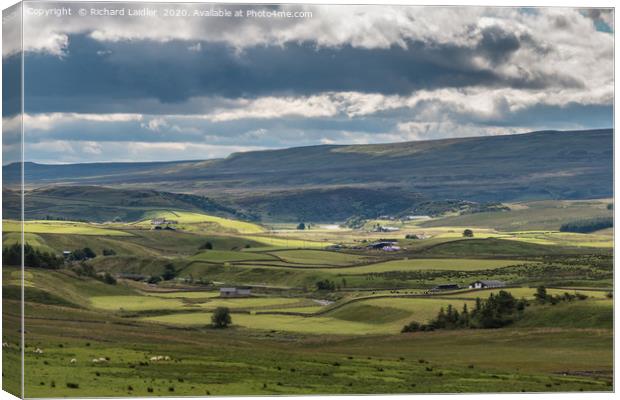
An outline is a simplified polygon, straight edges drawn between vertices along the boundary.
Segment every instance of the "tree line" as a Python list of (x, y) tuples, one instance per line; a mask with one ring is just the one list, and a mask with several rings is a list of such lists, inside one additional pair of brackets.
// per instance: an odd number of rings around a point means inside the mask
[(613, 218), (609, 217), (604, 218), (597, 218), (584, 220), (580, 220), (566, 223), (560, 226), (560, 231), (562, 232), (585, 233), (589, 233), (603, 229), (609, 228), (613, 227)]
[[(526, 307), (530, 305), (526, 299), (517, 299), (509, 292), (502, 290), (495, 294), (491, 294), (487, 300), (476, 298), (474, 309), (470, 311), (466, 303), (460, 312), (450, 304), (445, 310), (442, 306), (435, 318), (425, 325), (414, 320), (403, 327), (401, 332), (431, 331), (438, 329), (492, 329), (501, 328), (509, 325), (521, 318)], [(584, 300), (589, 296), (579, 293), (572, 294), (567, 292), (553, 296), (548, 294), (544, 286), (540, 286), (534, 295), (535, 303), (542, 305), (548, 304), (553, 305), (563, 301)]]

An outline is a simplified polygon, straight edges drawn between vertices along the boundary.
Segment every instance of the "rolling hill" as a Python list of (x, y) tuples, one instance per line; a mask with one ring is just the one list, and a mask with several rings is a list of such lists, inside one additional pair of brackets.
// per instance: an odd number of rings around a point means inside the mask
[[(122, 188), (157, 190), (203, 195), (231, 210), (255, 210), (263, 217), (290, 220), (342, 220), (365, 209), (370, 216), (388, 212), (396, 213), (414, 209), (419, 202), (452, 199), (480, 202), (496, 202), (551, 199), (586, 199), (611, 197), (613, 193), (613, 129), (584, 131), (542, 131), (527, 134), (366, 145), (324, 145), (276, 150), (235, 153), (226, 158), (217, 160), (140, 163), (110, 163), (59, 165), (25, 164), (25, 177), (28, 188), (55, 185), (92, 185)], [(3, 167), (5, 183), (14, 184), (18, 164)], [(203, 207), (185, 199), (189, 204), (179, 209), (190, 210)]]
[[(245, 214), (206, 197), (187, 194), (180, 194), (150, 190), (138, 190), (120, 189), (92, 186), (53, 186), (26, 191), (24, 203), (25, 207), (25, 218), (29, 220), (38, 219), (50, 219), (82, 220), (100, 222), (116, 220), (125, 221), (133, 221), (143, 218), (145, 214), (157, 210), (167, 210), (171, 209), (210, 214), (217, 216), (249, 220), (256, 219), (252, 216)], [(19, 219), (19, 199), (18, 192), (8, 189), (3, 189), (3, 217), (7, 219)]]

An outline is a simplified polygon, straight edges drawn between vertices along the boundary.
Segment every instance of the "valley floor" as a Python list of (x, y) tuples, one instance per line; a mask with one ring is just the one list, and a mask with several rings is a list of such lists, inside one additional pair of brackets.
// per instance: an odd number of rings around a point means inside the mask
[[(519, 328), (494, 330), (442, 331), (383, 336), (308, 336), (282, 332), (262, 332), (239, 329), (179, 328), (125, 321), (82, 310), (69, 310), (56, 306), (27, 306), (26, 397), (190, 395), (359, 393), (436, 393), (483, 392), (611, 391), (612, 361), (612, 331), (608, 329), (546, 328)], [(17, 334), (5, 338), (9, 346), (3, 353), (8, 364), (18, 359)], [(5, 320), (15, 322), (16, 316), (5, 311)], [(150, 361), (157, 356), (169, 357), (169, 361)], [(98, 357), (110, 360), (93, 363)]]

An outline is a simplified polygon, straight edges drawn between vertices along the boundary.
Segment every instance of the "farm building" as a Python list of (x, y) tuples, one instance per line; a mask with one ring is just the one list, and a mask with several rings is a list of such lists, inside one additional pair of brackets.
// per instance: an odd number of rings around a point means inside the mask
[(220, 288), (220, 297), (246, 297), (251, 296), (251, 288), (249, 287), (223, 287), (225, 288)]
[(63, 252), (63, 256), (65, 259), (71, 256), (72, 252), (67, 250), (66, 250), (64, 251)]
[(397, 242), (395, 241), (380, 241), (378, 242), (370, 243), (367, 247), (367, 248), (372, 249), (383, 249), (384, 247), (388, 247), (393, 246)]
[(455, 290), (460, 289), (459, 285), (457, 284), (442, 284), (434, 287), (431, 291), (436, 291), (451, 290)]
[(497, 280), (481, 280), (473, 282), (469, 286), (469, 287), (474, 289), (495, 288), (504, 287), (506, 286), (505, 282), (504, 282)]
[(387, 226), (378, 226), (373, 230), (376, 232), (395, 232), (400, 230), (401, 229), (397, 227)]
[(151, 225), (155, 226), (159, 226), (167, 224), (175, 224), (179, 223), (175, 220), (166, 220), (166, 218), (155, 218), (151, 220)]
[(386, 246), (382, 248), (383, 251), (390, 252), (402, 250), (401, 249), (399, 246), (391, 245), (390, 246)]

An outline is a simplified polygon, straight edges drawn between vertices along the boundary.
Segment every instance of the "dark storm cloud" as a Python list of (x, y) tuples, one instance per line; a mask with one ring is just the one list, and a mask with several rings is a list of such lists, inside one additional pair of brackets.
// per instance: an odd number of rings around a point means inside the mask
[(244, 97), (252, 98), (269, 95), (308, 95), (329, 91), (353, 91), (371, 93), (406, 95), (420, 89), (453, 88), (479, 86), (486, 87), (541, 88), (557, 85), (579, 87), (582, 83), (560, 74), (529, 73), (509, 78), (502, 77), (491, 68), (481, 68), (471, 60), (476, 56), (485, 58), (493, 65), (508, 62), (514, 52), (528, 41), (497, 28), (485, 29), (475, 49), (443, 43), (431, 45), (410, 41), (407, 48), (393, 46), (387, 49), (368, 49), (345, 46), (337, 48), (318, 48), (312, 43), (290, 43), (283, 46), (260, 46), (236, 51), (228, 45), (202, 42), (199, 51), (188, 50), (195, 42), (174, 41), (162, 43), (145, 40), (136, 41), (98, 42), (84, 35), (70, 36), (68, 52), (62, 57), (37, 52), (25, 57), (27, 112), (119, 112), (168, 113), (177, 107), (181, 113), (205, 112), (178, 106), (189, 98), (201, 96)]

